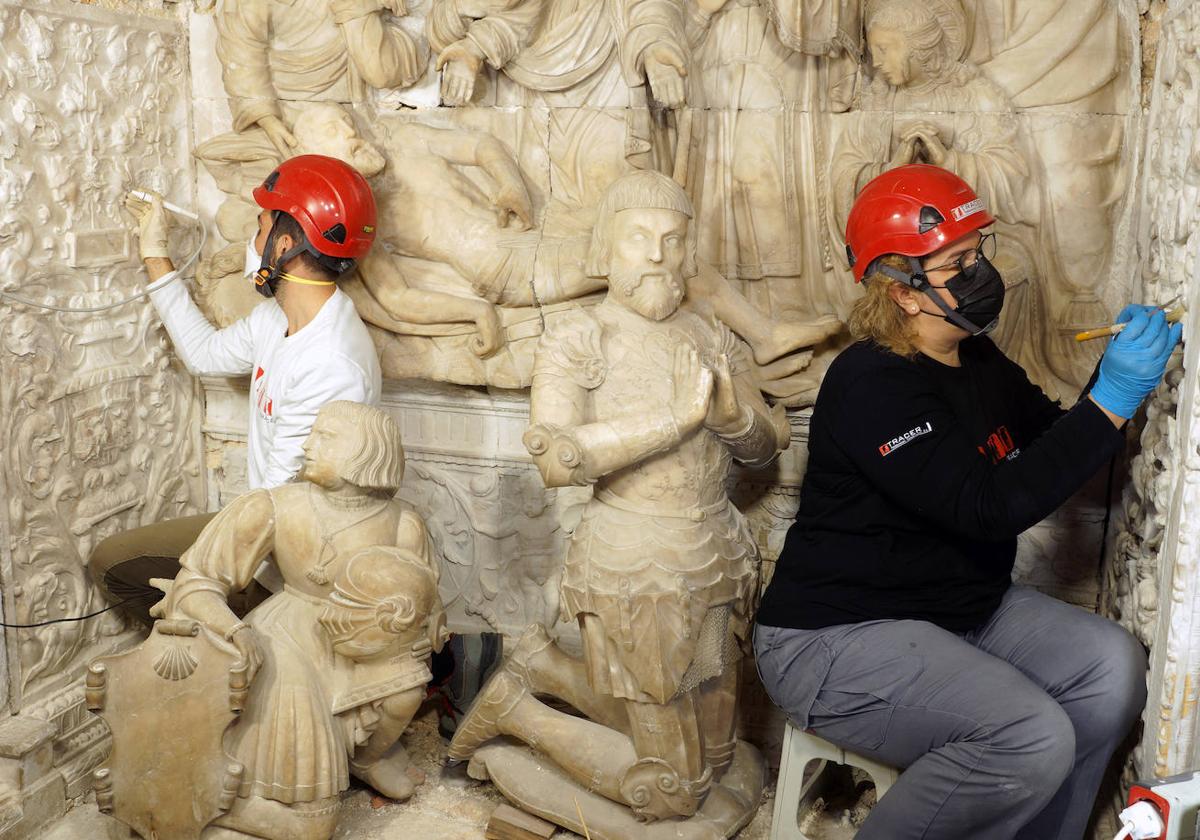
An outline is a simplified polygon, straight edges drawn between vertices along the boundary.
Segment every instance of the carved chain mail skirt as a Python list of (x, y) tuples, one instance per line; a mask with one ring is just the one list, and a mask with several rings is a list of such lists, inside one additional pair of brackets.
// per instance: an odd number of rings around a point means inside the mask
[(583, 637), (585, 660), (591, 688), (601, 694), (643, 702), (664, 703), (722, 673), (738, 659), (747, 642), (753, 595), (757, 585), (757, 548), (744, 517), (728, 500), (679, 516), (634, 511), (617, 499), (596, 497), (589, 502), (569, 546), (562, 584), (562, 616), (565, 621), (579, 620)]

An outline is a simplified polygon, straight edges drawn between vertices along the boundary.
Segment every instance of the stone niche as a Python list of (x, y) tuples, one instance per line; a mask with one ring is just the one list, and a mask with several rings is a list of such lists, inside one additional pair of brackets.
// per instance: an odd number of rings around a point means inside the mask
[[(92, 546), (112, 532), (204, 509), (198, 387), (175, 360), (161, 326), (144, 299), (98, 313), (46, 311), (0, 295), (0, 563), (3, 621), (25, 626), (93, 614), (106, 606), (83, 566)], [(146, 183), (185, 204), (194, 203), (195, 177), (190, 158), (186, 24), (180, 15), (133, 4), (104, 9), (70, 2), (5, 2), (0, 13), (0, 290), (43, 304), (78, 310), (104, 306), (135, 295), (144, 281), (127, 221), (120, 212), (123, 191), (132, 183)], [(106, 751), (107, 729), (84, 708), (83, 675), (91, 657), (126, 646), (135, 638), (116, 612), (91, 618), (4, 631), (0, 684), (0, 837), (39, 836), (39, 826), (89, 789), (92, 769)]]

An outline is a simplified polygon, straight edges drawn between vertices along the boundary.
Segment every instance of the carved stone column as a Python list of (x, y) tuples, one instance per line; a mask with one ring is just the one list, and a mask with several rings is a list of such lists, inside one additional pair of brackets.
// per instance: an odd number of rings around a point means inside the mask
[[(1134, 756), (1134, 774), (1164, 776), (1195, 768), (1197, 759), (1196, 707), (1200, 694), (1200, 448), (1200, 383), (1194, 373), (1200, 363), (1200, 329), (1194, 315), (1188, 314), (1182, 368), (1178, 359), (1148, 406), (1141, 435), (1141, 451), (1133, 460), (1105, 591), (1106, 608), (1151, 647), (1150, 695), (1142, 740)], [(1190, 313), (1200, 312), (1200, 209), (1200, 155), (1196, 154), (1200, 128), (1200, 9), (1188, 2), (1171, 2), (1163, 19), (1146, 136), (1139, 242), (1144, 261), (1142, 300), (1164, 302), (1180, 294)]]

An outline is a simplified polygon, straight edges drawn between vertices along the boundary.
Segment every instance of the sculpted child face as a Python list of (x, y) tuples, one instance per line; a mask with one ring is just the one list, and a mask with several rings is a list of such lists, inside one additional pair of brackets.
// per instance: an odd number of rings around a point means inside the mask
[(675, 312), (683, 298), (685, 290), (682, 269), (686, 254), (687, 216), (674, 210), (658, 209), (627, 209), (615, 213), (612, 230), (612, 255), (608, 280), (617, 300), (645, 317), (655, 320), (663, 320)]

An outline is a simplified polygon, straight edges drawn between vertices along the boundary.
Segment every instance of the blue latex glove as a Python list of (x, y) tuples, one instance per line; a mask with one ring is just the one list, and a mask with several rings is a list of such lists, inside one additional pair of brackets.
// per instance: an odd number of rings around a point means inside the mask
[(1095, 402), (1112, 413), (1125, 418), (1131, 418), (1146, 396), (1153, 391), (1161, 379), (1172, 351), (1181, 339), (1182, 324), (1168, 325), (1163, 312), (1157, 308), (1132, 305), (1123, 310), (1117, 321), (1128, 324), (1123, 331), (1111, 340), (1101, 360), (1097, 381), (1090, 393)]
[(1128, 304), (1121, 310), (1116, 319), (1115, 323), (1127, 323), (1136, 315), (1140, 313), (1152, 314), (1158, 307), (1152, 305), (1136, 304)]

